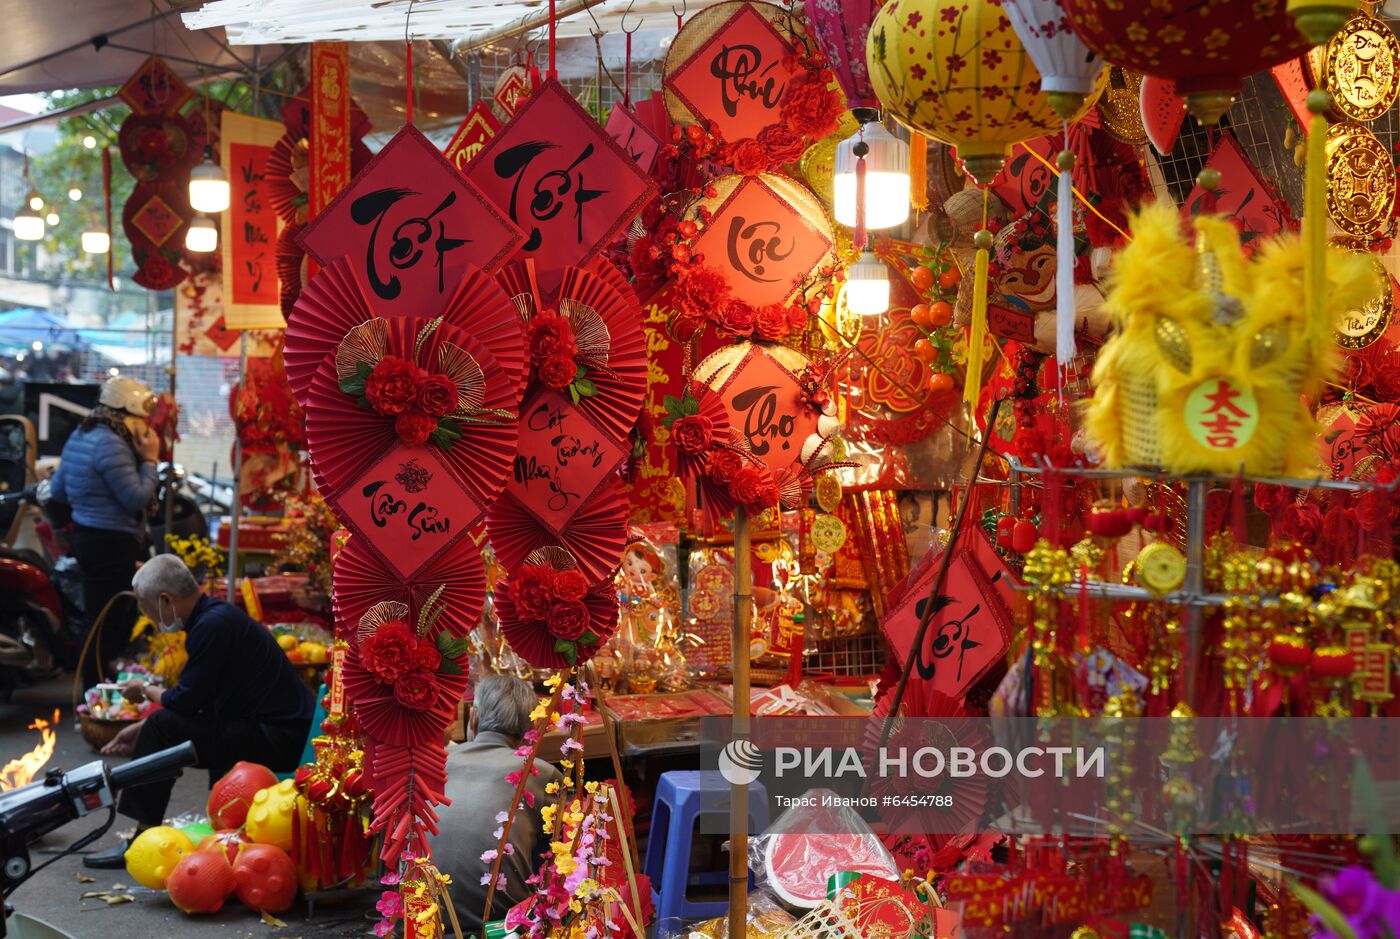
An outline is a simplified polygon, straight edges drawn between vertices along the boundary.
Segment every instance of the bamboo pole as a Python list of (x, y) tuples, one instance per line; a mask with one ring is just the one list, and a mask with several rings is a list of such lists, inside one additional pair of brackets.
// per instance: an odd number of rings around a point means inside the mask
[[(734, 566), (735, 570), (734, 629), (732, 640), (733, 701), (733, 740), (747, 740), (751, 735), (750, 705), (750, 650), (752, 574), (750, 524), (747, 510), (740, 505), (736, 510), (734, 524)], [(729, 937), (742, 937), (748, 934), (746, 924), (748, 875), (748, 784), (731, 784), (730, 803), (730, 858)]]

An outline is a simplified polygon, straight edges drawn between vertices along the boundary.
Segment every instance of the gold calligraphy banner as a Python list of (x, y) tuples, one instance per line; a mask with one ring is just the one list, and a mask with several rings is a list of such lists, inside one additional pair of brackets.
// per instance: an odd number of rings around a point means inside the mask
[(348, 48), (345, 43), (316, 42), (311, 46), (311, 106), (309, 218), (314, 218), (344, 189), (351, 177), (350, 103)]
[(275, 251), (280, 221), (266, 192), (266, 162), (283, 129), (282, 124), (223, 110), (221, 117), (220, 160), (230, 182), (230, 206), (221, 216), (224, 321), (227, 329), (280, 329), (286, 326), (280, 307)]

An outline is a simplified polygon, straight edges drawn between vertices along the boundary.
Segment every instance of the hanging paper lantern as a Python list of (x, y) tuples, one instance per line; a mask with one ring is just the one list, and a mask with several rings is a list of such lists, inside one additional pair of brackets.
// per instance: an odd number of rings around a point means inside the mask
[(1061, 0), (1074, 29), (1090, 49), (1114, 64), (1173, 81), (1191, 113), (1205, 125), (1215, 125), (1242, 88), (1243, 77), (1269, 68), (1306, 51), (1310, 43), (1295, 26), (1282, 0), (1218, 0), (1206, 6), (1195, 0), (1161, 0), (1151, 3), (1124, 3), (1119, 0)]
[(1045, 92), (1056, 112), (1066, 119), (1081, 108), (1085, 99), (1094, 91), (1105, 63), (1072, 31), (1062, 0), (1002, 0), (1002, 8), (1042, 77), (1041, 90)]
[(852, 51), (865, 48), (872, 21), (883, 5), (881, 0), (809, 0), (805, 7), (809, 31), (813, 34), (846, 98), (848, 108), (879, 110), (880, 102), (871, 83), (865, 59)]
[[(998, 175), (1014, 144), (1044, 136), (1062, 126), (1048, 95), (1041, 90), (1042, 76), (1000, 4), (991, 0), (891, 0), (872, 22), (866, 52), (870, 83), (891, 117), (911, 130), (954, 146), (968, 171), (979, 183), (988, 184)], [(1102, 73), (1094, 91), (1065, 119), (1076, 120), (1090, 108), (1103, 84)]]

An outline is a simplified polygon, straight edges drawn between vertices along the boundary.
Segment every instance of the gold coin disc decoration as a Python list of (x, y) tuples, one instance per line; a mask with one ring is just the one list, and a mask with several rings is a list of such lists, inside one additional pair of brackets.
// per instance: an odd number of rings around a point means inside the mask
[(1350, 350), (1359, 350), (1371, 345), (1386, 332), (1394, 313), (1394, 298), (1391, 278), (1380, 259), (1371, 254), (1371, 260), (1380, 282), (1380, 288), (1375, 296), (1366, 301), (1364, 305), (1346, 310), (1339, 315), (1334, 323), (1334, 339), (1338, 346)]
[(1135, 563), (1135, 574), (1140, 584), (1149, 591), (1159, 596), (1163, 596), (1181, 587), (1184, 582), (1186, 570), (1186, 559), (1180, 550), (1164, 542), (1155, 542), (1144, 547), (1139, 553)]
[(1345, 233), (1358, 236), (1371, 234), (1381, 228), (1390, 218), (1396, 195), (1396, 172), (1394, 162), (1384, 144), (1363, 126), (1353, 123), (1341, 123), (1330, 127), (1326, 144), (1328, 185), (1327, 204), (1329, 217)]
[(823, 512), (830, 514), (838, 510), (843, 494), (842, 485), (834, 473), (829, 472), (818, 475), (814, 483), (815, 496), (817, 504)]
[(1400, 65), (1400, 42), (1387, 24), (1363, 12), (1352, 16), (1327, 46), (1326, 87), (1332, 93), (1335, 107), (1347, 117), (1355, 121), (1368, 122), (1379, 118), (1394, 105), (1400, 92), (1400, 82), (1397, 78), (1397, 69)]
[(1140, 97), (1143, 75), (1115, 66), (1111, 66), (1108, 85), (1096, 106), (1104, 129), (1113, 138), (1131, 146), (1141, 146), (1149, 142), (1142, 114)]
[(811, 531), (811, 541), (817, 551), (833, 556), (846, 542), (848, 534), (845, 524), (837, 517), (833, 515), (821, 515), (814, 520)]

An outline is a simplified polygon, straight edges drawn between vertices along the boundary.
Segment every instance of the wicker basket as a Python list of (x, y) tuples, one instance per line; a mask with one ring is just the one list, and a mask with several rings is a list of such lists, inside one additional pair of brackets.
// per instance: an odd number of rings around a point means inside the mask
[(94, 718), (88, 715), (80, 714), (80, 730), (84, 739), (95, 752), (100, 752), (103, 747), (113, 739), (125, 728), (134, 722), (130, 720), (111, 720)]

